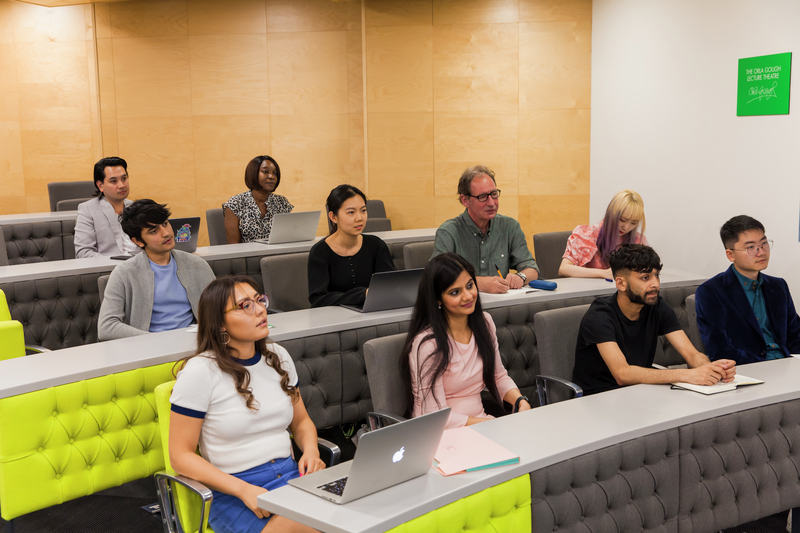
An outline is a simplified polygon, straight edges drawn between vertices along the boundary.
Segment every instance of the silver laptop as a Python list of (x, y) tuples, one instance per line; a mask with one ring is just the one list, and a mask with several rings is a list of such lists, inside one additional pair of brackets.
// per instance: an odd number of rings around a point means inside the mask
[(277, 214), (273, 218), (270, 234), (268, 239), (258, 239), (254, 242), (270, 245), (313, 240), (316, 235), (321, 213), (321, 211), (309, 211), (307, 212), (297, 212)]
[(193, 254), (197, 250), (198, 239), (200, 228), (200, 217), (189, 217), (187, 218), (182, 218), (168, 219), (173, 229), (175, 245), (175, 249)]
[(450, 413), (450, 407), (364, 434), (360, 439), (354, 459), (321, 471), (290, 480), (289, 484), (337, 504), (343, 504), (385, 489), (424, 474), (430, 469)]
[(375, 273), (371, 276), (368, 294), (363, 306), (341, 305), (345, 307), (360, 312), (367, 312), (380, 311), (408, 307), (412, 307), (415, 303), (422, 274), (424, 269), (413, 269)]

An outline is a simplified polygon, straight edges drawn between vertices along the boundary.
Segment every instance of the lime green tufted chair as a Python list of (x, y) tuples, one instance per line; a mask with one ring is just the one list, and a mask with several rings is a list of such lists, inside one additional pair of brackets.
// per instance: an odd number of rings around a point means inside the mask
[(158, 417), (155, 406), (154, 390), (157, 385), (172, 379), (173, 362), (85, 380), (0, 399), (0, 509), (3, 519), (8, 520), (134, 480), (150, 476), (164, 468)]

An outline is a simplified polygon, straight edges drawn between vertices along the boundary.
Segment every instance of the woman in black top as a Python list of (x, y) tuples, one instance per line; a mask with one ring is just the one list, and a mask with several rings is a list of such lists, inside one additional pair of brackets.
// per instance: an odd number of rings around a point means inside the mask
[(376, 272), (382, 272), (396, 270), (387, 245), (379, 238), (373, 235), (361, 235), (367, 221), (366, 197), (358, 188), (348, 185), (341, 185), (332, 190), (326, 201), (328, 212), (330, 235), (313, 246), (309, 252), (308, 267), (309, 300), (312, 307), (317, 307), (341, 305), (362, 305), (365, 300), (372, 274)]

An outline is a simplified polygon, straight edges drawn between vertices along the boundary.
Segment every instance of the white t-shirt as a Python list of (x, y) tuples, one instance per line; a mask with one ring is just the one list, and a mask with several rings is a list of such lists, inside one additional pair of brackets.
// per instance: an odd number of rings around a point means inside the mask
[[(253, 358), (241, 362), (250, 374), (250, 385), (258, 410), (247, 409), (244, 397), (236, 391), (233, 377), (220, 370), (213, 356), (202, 354), (189, 360), (177, 376), (177, 380), (170, 399), (173, 412), (204, 419), (199, 440), (201, 454), (210, 463), (226, 473), (238, 473), (275, 459), (288, 457), (291, 453), (290, 437), (286, 430), (293, 417), (292, 399), (280, 388), (280, 377), (276, 370), (266, 363), (263, 356), (257, 353)], [(289, 374), (289, 384), (296, 386), (298, 382), (296, 370), (288, 351), (276, 344), (269, 344), (268, 349), (279, 356), (281, 367)]]

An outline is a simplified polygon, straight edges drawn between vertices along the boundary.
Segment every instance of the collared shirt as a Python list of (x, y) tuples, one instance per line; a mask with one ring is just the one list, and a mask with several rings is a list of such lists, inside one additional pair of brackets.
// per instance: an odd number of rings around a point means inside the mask
[(456, 218), (445, 221), (436, 232), (433, 257), (448, 252), (454, 252), (462, 256), (474, 266), (477, 276), (496, 276), (498, 268), (504, 277), (508, 275), (510, 268), (520, 271), (527, 268), (539, 269), (528, 248), (525, 236), (518, 222), (512, 218), (498, 214), (490, 222), (485, 235), (480, 231), (466, 210)]
[(766, 303), (762, 289), (763, 281), (759, 273), (757, 280), (752, 280), (742, 275), (734, 266), (733, 271), (743, 288), (748, 301), (753, 309), (757, 321), (760, 327), (767, 349), (765, 355), (766, 360), (784, 358), (785, 354), (778, 344), (775, 342), (768, 316), (766, 310)]

